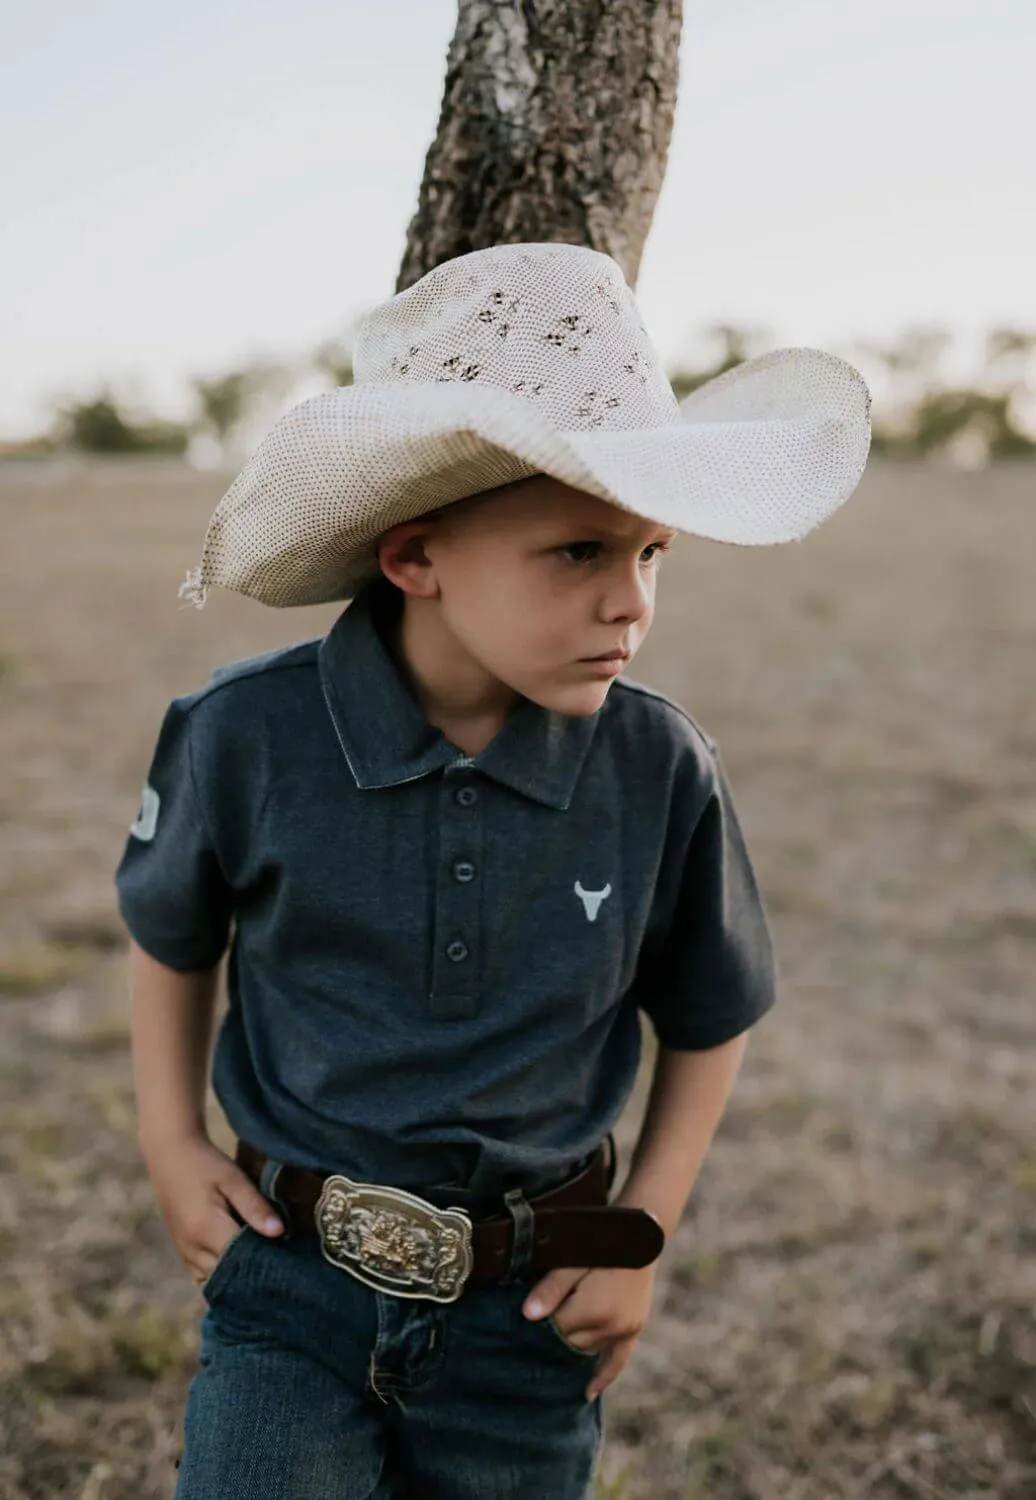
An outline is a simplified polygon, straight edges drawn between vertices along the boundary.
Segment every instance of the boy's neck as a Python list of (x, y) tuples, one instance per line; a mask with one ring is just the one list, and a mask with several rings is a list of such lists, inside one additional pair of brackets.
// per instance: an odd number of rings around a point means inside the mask
[(449, 741), (466, 755), (476, 757), (495, 737), (519, 702), (519, 695), (501, 683), (480, 698), (474, 674), (471, 683), (454, 684), (448, 681), (449, 667), (444, 665), (434, 619), (429, 611), (419, 625), (416, 620), (417, 611), (406, 608), (406, 600), (385, 624), (384, 637), (390, 652), (430, 724), (440, 729)]

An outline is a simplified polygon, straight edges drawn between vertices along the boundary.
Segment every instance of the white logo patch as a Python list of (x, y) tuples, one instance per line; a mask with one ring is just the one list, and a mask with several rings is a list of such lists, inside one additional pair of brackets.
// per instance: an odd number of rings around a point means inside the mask
[(601, 903), (612, 892), (610, 883), (601, 891), (587, 891), (582, 888), (581, 883), (577, 880), (574, 886), (575, 892), (583, 902), (587, 919), (592, 922), (596, 920)]
[(153, 787), (146, 783), (142, 791), (140, 808), (136, 821), (130, 826), (130, 833), (142, 841), (151, 841), (155, 836), (160, 805), (160, 797)]

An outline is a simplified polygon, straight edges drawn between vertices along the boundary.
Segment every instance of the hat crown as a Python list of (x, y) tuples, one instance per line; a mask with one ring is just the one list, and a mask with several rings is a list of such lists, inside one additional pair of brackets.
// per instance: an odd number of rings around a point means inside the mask
[(617, 262), (609, 255), (576, 245), (546, 242), (491, 246), (445, 261), (371, 312), (361, 324), (354, 352), (354, 377), (357, 384), (469, 382), (498, 387), (531, 402), (556, 429), (570, 431), (658, 427), (680, 421), (679, 405)]

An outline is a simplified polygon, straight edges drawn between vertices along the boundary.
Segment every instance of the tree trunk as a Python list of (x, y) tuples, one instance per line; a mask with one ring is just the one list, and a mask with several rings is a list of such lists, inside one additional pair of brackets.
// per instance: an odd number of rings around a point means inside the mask
[(457, 27), (448, 52), (444, 93), (436, 136), (427, 155), (417, 212), (410, 224), (396, 291), (401, 291), (442, 261), (492, 244), (549, 240), (584, 245), (613, 255), (633, 288), (666, 165), (677, 91), (683, 0), (461, 0)]

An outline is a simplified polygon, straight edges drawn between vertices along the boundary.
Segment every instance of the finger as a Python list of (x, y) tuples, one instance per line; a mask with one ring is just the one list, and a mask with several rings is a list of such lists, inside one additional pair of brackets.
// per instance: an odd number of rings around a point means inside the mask
[(606, 1350), (602, 1351), (598, 1366), (586, 1390), (587, 1400), (594, 1400), (616, 1377), (628, 1362), (637, 1336), (631, 1336), (618, 1340)]
[(554, 1311), (587, 1273), (587, 1268), (552, 1268), (531, 1290), (523, 1305), (523, 1311), (526, 1316), (534, 1319), (546, 1316)]
[(200, 1284), (210, 1276), (232, 1241), (241, 1231), (241, 1227), (230, 1214), (220, 1207), (207, 1220), (204, 1234), (199, 1236), (192, 1244), (190, 1254), (187, 1260), (195, 1280)]
[(524, 1316), (535, 1319), (553, 1312), (557, 1307), (587, 1273), (588, 1268), (576, 1268), (565, 1267), (552, 1269), (533, 1287), (523, 1304)]
[(601, 1342), (601, 1334), (597, 1331), (579, 1326), (569, 1327), (562, 1324), (559, 1317), (552, 1320), (556, 1329), (561, 1333), (566, 1341), (582, 1352), (590, 1355), (601, 1356), (605, 1351), (607, 1344)]
[(256, 1187), (243, 1171), (233, 1166), (218, 1179), (217, 1186), (227, 1200), (250, 1226), (263, 1234), (273, 1235), (283, 1231), (283, 1224), (270, 1202)]
[(186, 1261), (187, 1267), (192, 1279), (197, 1286), (201, 1287), (208, 1278), (214, 1268), (218, 1256), (212, 1255), (206, 1255), (203, 1259), (200, 1255), (196, 1255)]

